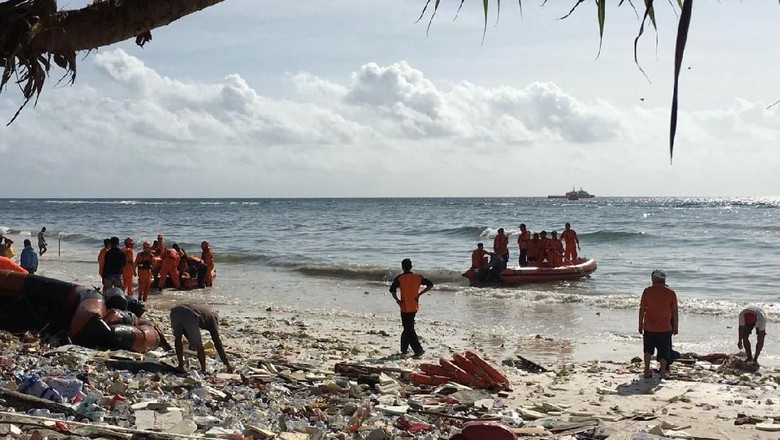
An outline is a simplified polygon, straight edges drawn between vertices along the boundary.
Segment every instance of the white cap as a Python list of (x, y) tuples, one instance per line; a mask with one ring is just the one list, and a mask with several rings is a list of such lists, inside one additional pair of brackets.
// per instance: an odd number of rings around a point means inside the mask
[(652, 279), (661, 281), (665, 281), (666, 279), (666, 275), (665, 271), (658, 269), (660, 270), (654, 270), (651, 275)]

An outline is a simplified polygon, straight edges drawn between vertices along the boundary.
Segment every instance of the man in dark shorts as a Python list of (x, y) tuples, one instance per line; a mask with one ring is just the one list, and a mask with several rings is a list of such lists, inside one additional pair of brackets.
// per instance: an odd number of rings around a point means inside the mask
[(205, 305), (187, 304), (181, 304), (172, 308), (170, 312), (171, 325), (174, 338), (174, 345), (178, 362), (178, 368), (183, 370), (183, 345), (182, 336), (186, 336), (191, 347), (195, 347), (202, 372), (206, 372), (206, 358), (200, 331), (202, 329), (208, 331), (220, 358), (225, 365), (228, 372), (233, 372), (233, 368), (228, 359), (223, 347), (219, 334), (219, 318), (217, 312)]
[(122, 275), (126, 262), (127, 257), (124, 251), (118, 248), (119, 238), (114, 236), (109, 239), (109, 247), (105, 254), (102, 272), (101, 275), (103, 279), (104, 291), (106, 291), (112, 287), (122, 287)]
[[(411, 271), (412, 267), (412, 263), (410, 259), (406, 258), (401, 262), (403, 273), (395, 278), (389, 289), (389, 290), (396, 302), (400, 307), (403, 330), (401, 336), (401, 353), (405, 355), (410, 345), (414, 353), (414, 358), (421, 358), (425, 351), (420, 344), (415, 328), (415, 316), (419, 309), (419, 297), (433, 288), (433, 283), (424, 277)], [(424, 284), (425, 288), (421, 291), (419, 290)], [(396, 292), (400, 290), (400, 298)]]
[[(759, 356), (763, 348), (766, 334), (766, 317), (762, 309), (754, 305), (749, 305), (740, 312), (738, 320), (738, 328), (739, 334), (738, 349), (744, 348), (746, 352), (746, 362), (753, 362), (757, 364)], [(757, 330), (757, 339), (755, 349), (755, 353), (753, 356), (751, 344), (749, 338), (754, 328)]]
[(676, 293), (666, 285), (666, 273), (661, 270), (654, 270), (651, 275), (652, 285), (644, 290), (640, 301), (638, 330), (643, 336), (644, 378), (652, 378), (652, 372), (650, 368), (650, 361), (654, 351), (657, 352), (657, 359), (660, 365), (660, 379), (668, 378), (666, 366), (668, 353), (671, 349), (672, 335), (678, 334), (678, 309)]

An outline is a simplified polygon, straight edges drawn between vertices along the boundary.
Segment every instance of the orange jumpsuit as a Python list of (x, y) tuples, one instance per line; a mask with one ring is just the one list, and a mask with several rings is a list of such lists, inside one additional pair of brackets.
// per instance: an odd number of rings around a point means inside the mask
[(122, 278), (122, 289), (127, 292), (128, 296), (133, 296), (133, 279), (135, 275), (134, 262), (134, 256), (132, 248), (126, 247), (124, 251), (126, 255), (125, 265), (123, 269)]
[(137, 269), (139, 290), (139, 299), (142, 301), (146, 301), (151, 288), (153, 259), (151, 252), (145, 251), (137, 253), (135, 264)]
[(560, 239), (565, 242), (564, 258), (568, 259), (572, 264), (576, 264), (578, 256), (577, 251), (577, 235), (575, 231), (571, 229), (562, 231)]
[(173, 248), (165, 250), (162, 256), (162, 264), (160, 269), (158, 286), (159, 290), (165, 288), (165, 281), (167, 276), (170, 276), (173, 284), (174, 288), (179, 289), (180, 287), (180, 282), (178, 268), (180, 258), (179, 253)]
[(547, 240), (547, 259), (549, 264), (553, 267), (557, 267), (562, 265), (563, 243), (559, 239), (555, 238), (551, 238)]
[(104, 245), (104, 247), (100, 249), (97, 259), (97, 260), (99, 264), (99, 275), (102, 278), (104, 262), (105, 260), (105, 255), (107, 251), (107, 249)]
[(206, 265), (207, 265), (207, 269), (205, 277), (205, 285), (208, 287), (212, 286), (213, 280), (214, 263), (213, 256), (211, 249), (207, 247), (202, 253), (201, 258)]
[(471, 256), (472, 261), (471, 266), (472, 268), (479, 269), (486, 266), (487, 264), (485, 256), (489, 253), (483, 249), (477, 249), (472, 252), (472, 258)]

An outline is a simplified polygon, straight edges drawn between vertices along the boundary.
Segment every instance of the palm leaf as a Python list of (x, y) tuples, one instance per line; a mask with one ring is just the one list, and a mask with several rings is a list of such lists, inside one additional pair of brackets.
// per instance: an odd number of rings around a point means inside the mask
[(597, 59), (600, 54), (602, 48), (604, 28), (605, 22), (605, 6), (606, 0), (596, 0), (598, 12), (599, 32), (600, 37), (598, 53), (597, 54)]
[(676, 41), (674, 77), (674, 83), (670, 123), (670, 163), (672, 162), (677, 125), (678, 109), (678, 94), (679, 78), (690, 25), (693, 0), (683, 0), (682, 10), (679, 22)]

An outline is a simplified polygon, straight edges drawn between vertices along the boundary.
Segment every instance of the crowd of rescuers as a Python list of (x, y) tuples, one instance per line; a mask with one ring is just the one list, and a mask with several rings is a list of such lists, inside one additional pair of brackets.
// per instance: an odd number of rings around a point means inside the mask
[(98, 254), (99, 274), (102, 279), (104, 291), (112, 287), (118, 287), (133, 297), (133, 279), (138, 276), (138, 298), (145, 302), (152, 287), (160, 289), (170, 286), (177, 289), (193, 286), (197, 281), (197, 287), (207, 287), (212, 285), (214, 264), (212, 251), (207, 240), (201, 243), (201, 257), (189, 255), (175, 243), (168, 248), (162, 235), (158, 235), (153, 243), (143, 242), (141, 251), (134, 255), (135, 242), (130, 236), (124, 240), (124, 248), (119, 247), (120, 241), (118, 237), (105, 238), (103, 247)]
[[(532, 233), (527, 229), (525, 224), (520, 224), (517, 241), (518, 249), (518, 264), (522, 267), (555, 267), (579, 263), (578, 252), (580, 245), (577, 234), (571, 227), (570, 223), (566, 223), (563, 231), (559, 237), (556, 231), (552, 231), (549, 236), (545, 230), (538, 233)], [(471, 265), (472, 269), (477, 270), (496, 265), (502, 269), (506, 267), (510, 257), (509, 248), (509, 239), (503, 228), (499, 228), (493, 242), (493, 252), (485, 251), (483, 243), (478, 243), (477, 248), (472, 253), (472, 260)]]

